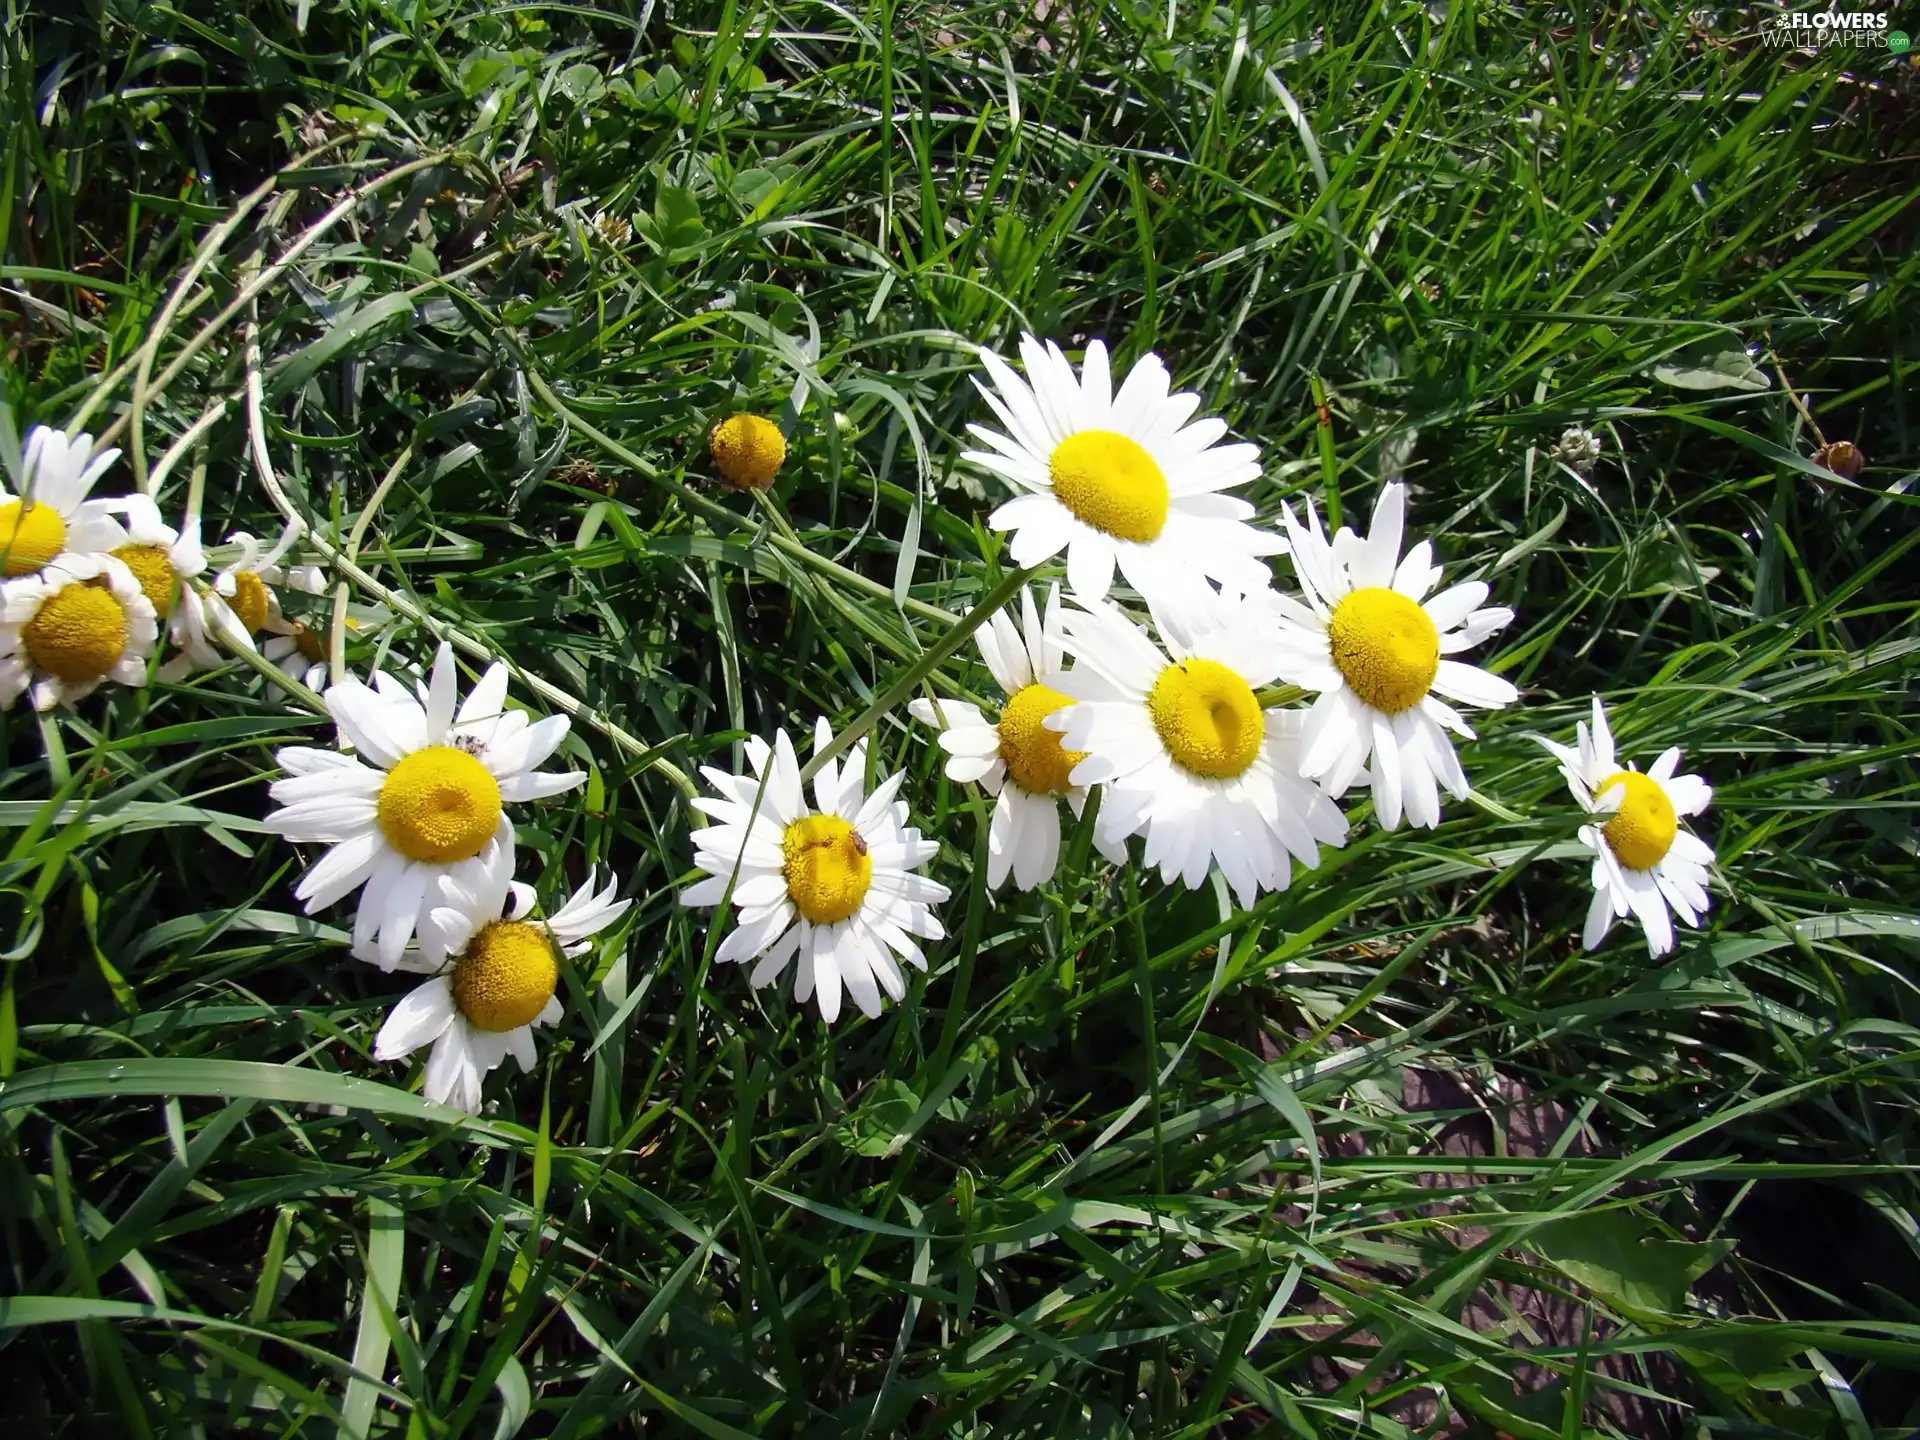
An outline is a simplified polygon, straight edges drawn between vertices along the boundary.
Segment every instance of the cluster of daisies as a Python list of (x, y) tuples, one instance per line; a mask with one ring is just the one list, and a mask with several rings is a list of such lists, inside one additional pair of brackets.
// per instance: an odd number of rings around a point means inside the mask
[[(96, 446), (93, 437), (40, 426), (30, 432), (20, 460), (17, 496), (0, 484), (0, 708), (10, 708), (27, 693), (38, 712), (75, 704), (104, 684), (145, 685), (163, 628), (172, 653), (153, 673), (162, 681), (229, 664), (235, 650), (256, 651), (278, 665), (297, 661), (309, 681), (326, 668), (317, 635), (281, 610), (280, 588), (316, 595), (325, 583), (318, 567), (283, 565), (301, 533), (290, 525), (270, 550), (246, 532), (235, 532), (212, 558), (202, 544), (200, 515), (191, 508), (177, 528), (167, 523), (153, 497), (141, 493), (98, 499), (91, 493), (121, 452)], [(349, 624), (369, 628), (385, 617), (371, 607), (355, 606)]]
[[(1061, 799), (1078, 820), (1097, 791), (1092, 842), (1110, 863), (1127, 864), (1132, 840), (1165, 882), (1197, 889), (1216, 868), (1242, 908), (1348, 840), (1341, 797), (1364, 788), (1381, 828), (1438, 826), (1445, 795), (1462, 802), (1471, 790), (1453, 740), (1475, 738), (1462, 710), (1503, 708), (1519, 698), (1512, 684), (1460, 658), (1513, 620), (1480, 580), (1445, 585), (1430, 542), (1406, 543), (1404, 486), (1385, 486), (1364, 536), (1345, 526), (1328, 537), (1311, 501), (1283, 508), (1278, 532), (1252, 525), (1254, 506), (1228, 493), (1260, 476), (1256, 446), (1226, 442), (1223, 420), (1195, 417), (1199, 396), (1175, 392), (1159, 357), (1146, 354), (1115, 389), (1104, 344), (1090, 342), (1078, 375), (1059, 347), (1024, 337), (1023, 376), (991, 351), (981, 355), (990, 383), (976, 382), (999, 427), (970, 426), (981, 447), (964, 455), (1017, 492), (989, 520), (1022, 568), (1063, 557), (1070, 600), (1022, 592), (1019, 619), (994, 613), (974, 633), (999, 704), (950, 695), (913, 699), (908, 713), (935, 731), (948, 778), (992, 793), (986, 883), (1032, 890), (1053, 876), (1062, 848)], [(864, 743), (814, 774), (811, 805), (791, 739), (750, 742), (748, 774), (702, 770), (717, 796), (692, 802), (713, 822), (692, 835), (702, 879), (680, 892), (683, 905), (735, 907), (736, 923), (715, 958), (752, 964), (755, 987), (794, 970), (793, 995), (833, 1021), (846, 994), (870, 1017), (905, 992), (901, 962), (926, 970), (918, 939), (938, 939), (945, 887), (915, 872), (938, 848), (909, 826), (898, 772), (864, 795)], [(1586, 945), (1598, 945), (1616, 918), (1637, 917), (1654, 956), (1673, 947), (1672, 914), (1698, 924), (1713, 852), (1678, 822), (1705, 809), (1712, 791), (1667, 751), (1644, 773), (1619, 762), (1598, 700), (1574, 750), (1548, 742), (1590, 823), (1579, 834), (1595, 855)], [(777, 427), (757, 416), (731, 416), (709, 437), (716, 466), (731, 485), (764, 490), (785, 456)], [(1276, 588), (1269, 557), (1290, 556), (1296, 589)], [(1139, 600), (1135, 610), (1115, 602), (1115, 572)], [(824, 719), (815, 730), (816, 754), (833, 739)], [(1291, 709), (1275, 687), (1315, 699)]]
[(507, 705), (508, 670), (494, 663), (462, 701), (451, 646), (442, 643), (429, 676), (406, 681), (378, 668), (367, 683), (349, 677), (326, 688), (323, 699), (339, 734), (336, 748), (288, 747), (275, 756), (286, 777), (269, 788), (281, 808), (267, 816), (267, 828), (291, 841), (328, 847), (295, 888), (309, 915), (359, 892), (350, 954), (383, 971), (421, 975), (421, 983), (397, 1003), (375, 1039), (375, 1059), (394, 1062), (430, 1045), (422, 1086), (430, 1100), (478, 1111), (483, 1077), (511, 1054), (525, 1072), (536, 1063), (533, 1031), (561, 1018), (562, 962), (589, 952), (592, 939), (630, 909), (613, 875), (598, 887), (592, 875), (558, 909), (537, 920), (534, 888), (515, 879), (516, 837), (507, 806), (561, 794), (584, 783), (584, 772), (540, 770), (567, 737), (570, 723), (564, 714), (536, 719)]
[[(507, 671), (495, 664), (458, 708), (452, 651), (443, 645), (430, 676), (410, 690), (384, 671), (326, 686), (324, 701), (340, 735), (337, 749), (288, 748), (276, 757), (286, 776), (269, 791), (282, 807), (268, 818), (269, 828), (293, 841), (329, 846), (295, 890), (309, 914), (360, 891), (351, 953), (385, 971), (406, 970), (426, 978), (395, 1007), (376, 1039), (375, 1057), (392, 1061), (431, 1045), (423, 1086), (430, 1098), (472, 1111), (481, 1107), (481, 1078), (510, 1054), (526, 1069), (536, 1061), (531, 1029), (559, 1018), (560, 965), (628, 910), (613, 877), (597, 889), (592, 878), (544, 920), (534, 919), (535, 892), (514, 878), (514, 828), (503, 806), (563, 792), (583, 782), (583, 774), (538, 772), (569, 731), (566, 717), (540, 719), (506, 707)], [(18, 496), (0, 491), (0, 704), (9, 707), (30, 690), (37, 710), (74, 704), (106, 682), (137, 686), (231, 663), (234, 650), (254, 650), (313, 689), (325, 684), (330, 669), (315, 631), (282, 613), (279, 588), (318, 594), (325, 578), (315, 567), (282, 566), (301, 533), (291, 526), (270, 551), (245, 532), (230, 536), (217, 571), (201, 546), (199, 515), (190, 512), (175, 530), (148, 494), (93, 499), (92, 491), (120, 452), (96, 447), (92, 435), (33, 429), (21, 459)], [(346, 627), (365, 635), (389, 618), (379, 607), (352, 605), (340, 612)], [(175, 654), (153, 666), (162, 623)]]
[[(975, 695), (950, 682), (906, 707), (945, 751), (945, 776), (991, 794), (985, 884), (1031, 891), (1055, 874), (1062, 847), (1061, 800), (1110, 864), (1127, 865), (1135, 839), (1145, 865), (1193, 890), (1216, 871), (1243, 908), (1349, 839), (1341, 798), (1364, 789), (1381, 828), (1438, 826), (1444, 802), (1471, 794), (1454, 740), (1475, 738), (1462, 710), (1505, 708), (1519, 698), (1512, 684), (1461, 658), (1513, 621), (1479, 580), (1444, 585), (1430, 542), (1406, 543), (1404, 487), (1385, 486), (1364, 535), (1344, 526), (1328, 537), (1310, 499), (1266, 530), (1234, 490), (1261, 475), (1257, 447), (1233, 442), (1149, 353), (1114, 387), (1104, 344), (1089, 343), (1078, 375), (1058, 346), (1022, 339), (1023, 375), (988, 351), (980, 391), (1000, 428), (975, 424), (968, 459), (1017, 492), (990, 517), (1023, 569), (1063, 557), (1067, 585), (980, 619), (973, 637), (999, 696)], [(28, 438), (17, 497), (0, 490), (0, 703), (71, 704), (107, 681), (132, 686), (226, 663), (253, 648), (318, 691), (337, 732), (333, 748), (282, 748), (268, 828), (293, 843), (326, 847), (294, 890), (309, 915), (357, 896), (350, 954), (382, 971), (420, 976), (376, 1034), (375, 1059), (396, 1062), (429, 1047), (421, 1085), (431, 1100), (478, 1111), (484, 1077), (510, 1056), (532, 1069), (536, 1030), (559, 1020), (570, 968), (633, 904), (593, 875), (543, 916), (534, 888), (518, 879), (512, 807), (574, 790), (583, 773), (542, 769), (568, 737), (569, 720), (508, 706), (508, 670), (495, 662), (462, 700), (452, 649), (442, 643), (429, 673), (350, 675), (279, 602), (276, 586), (318, 595), (321, 572), (284, 563), (300, 536), (292, 527), (272, 550), (235, 533), (214, 568), (192, 509), (174, 529), (151, 496), (91, 497), (118, 452), (41, 427)], [(734, 911), (716, 960), (750, 965), (756, 989), (791, 974), (793, 998), (834, 1022), (847, 998), (868, 1017), (906, 996), (905, 965), (925, 972), (949, 888), (921, 872), (940, 848), (912, 825), (899, 771), (868, 789), (865, 738), (841, 756), (823, 717), (804, 765), (787, 731), (746, 740), (747, 773), (702, 768), (713, 794), (690, 802), (710, 822), (692, 833), (698, 879), (679, 890), (681, 904)], [(1595, 891), (1583, 938), (1596, 947), (1617, 919), (1636, 918), (1655, 956), (1674, 944), (1671, 916), (1699, 924), (1713, 852), (1678, 822), (1705, 809), (1712, 791), (1669, 750), (1643, 772), (1620, 761), (1599, 700), (1571, 748), (1546, 740), (1583, 812)], [(780, 429), (760, 416), (726, 417), (708, 437), (716, 466), (730, 485), (765, 490), (786, 456)], [(368, 630), (385, 612), (337, 605), (334, 624)], [(1271, 561), (1289, 556), (1293, 587), (1277, 587)], [(155, 666), (161, 624), (175, 654)]]

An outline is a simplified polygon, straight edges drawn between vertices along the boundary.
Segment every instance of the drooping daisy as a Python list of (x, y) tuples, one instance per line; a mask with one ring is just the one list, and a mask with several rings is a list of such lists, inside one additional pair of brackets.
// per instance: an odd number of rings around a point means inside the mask
[[(908, 806), (894, 799), (905, 774), (899, 771), (863, 796), (865, 741), (855, 744), (841, 763), (824, 764), (812, 781), (818, 810), (808, 807), (792, 742), (782, 729), (771, 746), (756, 736), (745, 742), (752, 774), (739, 777), (708, 766), (701, 772), (721, 798), (692, 800), (692, 805), (717, 822), (691, 833), (703, 879), (682, 890), (679, 903), (692, 907), (718, 906), (731, 885), (737, 925), (715, 953), (717, 963), (757, 961), (749, 982), (757, 988), (773, 982), (797, 956), (794, 1000), (803, 1004), (817, 993), (820, 1015), (830, 1023), (839, 1017), (843, 988), (869, 1018), (881, 1013), (883, 993), (898, 1003), (905, 995), (905, 981), (894, 954), (925, 972), (926, 960), (912, 936), (937, 941), (946, 933), (930, 909), (950, 896), (946, 886), (913, 872), (937, 853), (938, 845), (907, 825)], [(823, 717), (816, 726), (816, 750), (831, 742), (831, 727)]]
[(29, 434), (23, 456), (20, 497), (0, 485), (0, 575), (15, 577), (37, 573), (66, 552), (88, 555), (109, 552), (126, 542), (126, 533), (106, 502), (87, 499), (93, 485), (121, 453), (113, 448), (89, 459), (95, 442), (89, 433), (69, 438), (63, 431), (37, 425)]
[(60, 704), (72, 706), (108, 680), (133, 687), (142, 684), (157, 632), (153, 607), (129, 568), (109, 555), (69, 552), (34, 573), (6, 583), (0, 605), (0, 708), (9, 708), (31, 684), (34, 709), (44, 712)]
[[(273, 632), (260, 648), (263, 656), (313, 690), (323, 689), (327, 683), (329, 671), (325, 620), (317, 621), (315, 626), (282, 615), (268, 621), (268, 628)], [(345, 622), (349, 634), (365, 637), (391, 620), (391, 613), (384, 606), (356, 604), (348, 605)]]
[(1073, 782), (1104, 784), (1098, 827), (1116, 838), (1146, 832), (1145, 861), (1169, 883), (1177, 876), (1194, 889), (1216, 863), (1244, 909), (1263, 891), (1287, 888), (1293, 858), (1310, 869), (1319, 863), (1319, 845), (1342, 846), (1348, 833), (1346, 818), (1329, 798), (1299, 775), (1303, 712), (1261, 708), (1254, 691), (1275, 678), (1274, 626), (1248, 604), (1217, 596), (1206, 606), (1160, 616), (1164, 651), (1140, 627), (1105, 602), (1064, 615), (1066, 646), (1077, 662), (1059, 684), (1076, 703), (1046, 719), (1068, 749), (1087, 753), (1070, 775)]
[(557, 993), (560, 960), (587, 953), (591, 937), (616, 922), (633, 902), (612, 900), (619, 883), (612, 875), (597, 893), (591, 876), (558, 911), (542, 921), (527, 919), (536, 898), (531, 887), (514, 881), (506, 892), (492, 891), (484, 908), (469, 896), (456, 906), (435, 908), (430, 924), (447, 940), (443, 959), (429, 962), (424, 951), (408, 951), (402, 966), (431, 976), (396, 1004), (375, 1040), (374, 1059), (395, 1062), (431, 1044), (422, 1087), (427, 1098), (471, 1112), (480, 1110), (482, 1079), (511, 1054), (526, 1073), (537, 1063), (533, 1028), (554, 1025), (564, 1012)]
[(324, 576), (317, 566), (283, 567), (280, 563), (298, 541), (305, 527), (296, 522), (288, 524), (273, 549), (263, 551), (260, 541), (245, 531), (230, 534), (227, 544), (237, 547), (239, 554), (216, 574), (208, 604), (215, 598), (227, 607), (245, 632), (248, 648), (253, 648), (253, 637), (278, 627), (282, 617), (276, 587), (291, 587), (312, 595), (324, 588)]
[(1484, 605), (1490, 590), (1484, 582), (1463, 582), (1429, 597), (1441, 574), (1428, 541), (1416, 543), (1402, 560), (1405, 486), (1392, 482), (1377, 501), (1367, 539), (1342, 526), (1329, 545), (1309, 499), (1304, 527), (1285, 506), (1282, 516), (1305, 602), (1273, 591), (1254, 598), (1280, 620), (1281, 677), (1320, 694), (1307, 713), (1301, 771), (1337, 798), (1369, 771), (1376, 818), (1384, 829), (1396, 829), (1403, 814), (1413, 825), (1431, 828), (1440, 824), (1439, 784), (1462, 800), (1470, 788), (1446, 730), (1471, 739), (1475, 733), (1444, 698), (1472, 706), (1498, 708), (1514, 702), (1519, 693), (1510, 682), (1450, 657), (1486, 640), (1514, 618), (1510, 608)]
[(154, 607), (178, 653), (161, 668), (160, 678), (173, 681), (192, 671), (216, 668), (228, 662), (220, 649), (254, 650), (254, 635), (263, 629), (283, 630), (278, 599), (271, 587), (291, 583), (315, 589), (319, 572), (310, 566), (288, 571), (277, 564), (302, 534), (302, 526), (289, 524), (275, 550), (263, 554), (258, 540), (243, 531), (228, 537), (239, 553), (207, 583), (200, 578), (211, 568), (200, 539), (200, 518), (189, 514), (178, 531), (165, 522), (152, 498), (135, 494), (112, 501), (126, 516), (127, 541), (111, 552), (132, 570)]
[(266, 817), (266, 826), (290, 841), (332, 846), (301, 880), (295, 894), (310, 915), (364, 886), (353, 931), (357, 951), (377, 943), (378, 964), (395, 966), (418, 927), (427, 961), (444, 959), (431, 927), (419, 928), (422, 919), (457, 891), (484, 895), (500, 864), (511, 868), (515, 831), (503, 805), (556, 795), (584, 782), (583, 772), (537, 772), (568, 733), (570, 721), (561, 714), (529, 723), (525, 713), (502, 711), (508, 677), (504, 665), (494, 664), (457, 708), (457, 675), (450, 645), (440, 645), (424, 701), (377, 671), (372, 686), (350, 679), (328, 688), (324, 697), (344, 750), (290, 747), (275, 756), (289, 777), (274, 783), (269, 793), (285, 807)]
[(113, 557), (127, 566), (154, 608), (157, 620), (170, 625), (181, 583), (201, 575), (208, 565), (199, 543), (197, 523), (190, 524), (185, 534), (165, 522), (156, 503), (148, 495), (132, 494), (107, 503), (118, 506), (124, 516), (125, 542), (111, 551)]
[(1282, 550), (1278, 537), (1243, 523), (1255, 513), (1251, 504), (1221, 492), (1259, 477), (1258, 448), (1248, 443), (1218, 445), (1227, 425), (1215, 417), (1189, 422), (1200, 401), (1194, 393), (1169, 393), (1170, 377), (1159, 357), (1148, 353), (1135, 364), (1117, 393), (1112, 393), (1107, 350), (1100, 340), (1089, 341), (1079, 379), (1057, 345), (1028, 336), (1021, 341), (1025, 380), (992, 351), (980, 351), (994, 388), (975, 381), (1006, 433), (973, 424), (969, 431), (989, 448), (964, 455), (1022, 492), (996, 510), (988, 523), (996, 530), (1012, 530), (1011, 555), (1019, 566), (1038, 565), (1066, 548), (1068, 579), (1076, 599), (1096, 601), (1107, 595), (1116, 563), (1130, 586), (1157, 603), (1195, 595), (1203, 575), (1244, 592), (1270, 585), (1271, 574), (1259, 558)]
[(1577, 746), (1570, 748), (1536, 736), (1557, 759), (1571, 791), (1583, 809), (1603, 819), (1580, 829), (1579, 838), (1596, 852), (1591, 875), (1595, 893), (1584, 925), (1583, 946), (1590, 951), (1600, 944), (1617, 918), (1638, 917), (1652, 957), (1663, 956), (1675, 946), (1669, 910), (1696, 929), (1711, 903), (1706, 884), (1715, 853), (1706, 843), (1679, 825), (1679, 819), (1704, 812), (1713, 792), (1700, 776), (1675, 774), (1682, 754), (1677, 746), (1664, 751), (1645, 774), (1617, 761), (1613, 739), (1599, 696), (1593, 697), (1591, 726), (1577, 725)]
[(217, 667), (223, 660), (212, 643), (215, 630), (228, 645), (247, 647), (252, 641), (225, 602), (195, 584), (209, 567), (200, 543), (198, 516), (188, 518), (180, 531), (166, 523), (152, 498), (137, 493), (113, 501), (125, 516), (126, 542), (110, 552), (133, 573), (178, 653), (157, 672), (162, 680), (175, 680), (191, 670)]
[[(995, 890), (1012, 874), (1019, 890), (1031, 890), (1051, 877), (1057, 865), (1061, 834), (1057, 801), (1063, 795), (1078, 819), (1089, 793), (1085, 786), (1072, 784), (1068, 775), (1086, 755), (1063, 748), (1058, 734), (1042, 725), (1045, 718), (1072, 701), (1058, 689), (1064, 652), (1058, 585), (1049, 590), (1043, 621), (1028, 590), (1022, 590), (1022, 634), (1002, 610), (975, 631), (974, 638), (986, 665), (1007, 698), (996, 721), (989, 722), (975, 705), (955, 700), (915, 699), (908, 708), (915, 718), (940, 728), (939, 746), (948, 753), (946, 776), (957, 782), (977, 782), (997, 797), (989, 829), (988, 884)], [(1125, 843), (1096, 825), (1096, 843), (1112, 863), (1125, 863)]]

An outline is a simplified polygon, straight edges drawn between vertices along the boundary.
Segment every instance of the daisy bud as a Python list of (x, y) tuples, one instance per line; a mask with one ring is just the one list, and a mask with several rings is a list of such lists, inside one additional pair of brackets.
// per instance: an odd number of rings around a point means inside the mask
[(786, 442), (778, 427), (764, 416), (737, 413), (718, 422), (710, 433), (710, 451), (715, 467), (729, 486), (736, 489), (764, 490), (770, 486), (786, 456)]

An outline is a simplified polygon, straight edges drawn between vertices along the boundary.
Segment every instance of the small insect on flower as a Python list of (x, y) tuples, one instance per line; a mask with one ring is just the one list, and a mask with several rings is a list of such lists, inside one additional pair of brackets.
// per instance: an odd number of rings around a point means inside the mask
[(1614, 740), (1599, 696), (1593, 697), (1590, 723), (1576, 726), (1577, 746), (1570, 748), (1535, 736), (1559, 761), (1564, 778), (1582, 809), (1593, 814), (1597, 822), (1580, 828), (1579, 837), (1596, 854), (1591, 874), (1594, 892), (1583, 934), (1583, 946), (1591, 951), (1601, 943), (1616, 919), (1637, 916), (1652, 957), (1664, 956), (1675, 944), (1668, 910), (1696, 928), (1711, 903), (1706, 884), (1715, 853), (1705, 842), (1679, 826), (1679, 819), (1704, 812), (1713, 792), (1701, 776), (1676, 774), (1681, 754), (1678, 747), (1668, 748), (1644, 774), (1616, 760)]
[(723, 480), (732, 488), (764, 490), (771, 485), (786, 456), (786, 441), (779, 428), (771, 421), (759, 415), (743, 413), (724, 418), (712, 428), (709, 439), (711, 457)]

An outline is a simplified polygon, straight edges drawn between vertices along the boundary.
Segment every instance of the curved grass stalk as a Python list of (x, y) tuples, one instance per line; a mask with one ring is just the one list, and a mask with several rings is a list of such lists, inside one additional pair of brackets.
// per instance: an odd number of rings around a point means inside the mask
[[(410, 441), (396, 457), (357, 518), (342, 552), (347, 561), (355, 563), (367, 528), (412, 458), (413, 446)], [(332, 683), (339, 683), (346, 677), (345, 656), (346, 624), (349, 586), (343, 579), (336, 587), (329, 631), (329, 669)], [(263, 433), (250, 426), (250, 433), (261, 434), (261, 442), (255, 445), (256, 462), (264, 471), (271, 465), (265, 450)], [(253, 368), (257, 370), (257, 347), (249, 351), (254, 356)], [(255, 347), (255, 339), (250, 335), (249, 346)]]
[[(193, 336), (150, 386), (143, 381), (144, 370), (136, 374), (135, 404), (96, 440), (96, 453), (138, 423), (146, 392), (162, 392), (232, 318), (247, 308), (271, 284), (280, 278), (309, 248), (371, 195), (416, 172), (449, 161), (452, 152), (439, 152), (404, 163), (349, 192), (290, 244), (275, 262), (246, 282), (229, 302)], [(156, 351), (166, 332), (157, 327), (144, 348)], [(136, 461), (136, 487), (144, 486), (140, 462)]]
[[(142, 427), (150, 373), (159, 345), (184, 307), (194, 285), (245, 218), (277, 188), (281, 175), (308, 163), (352, 137), (340, 136), (309, 150), (272, 175), (242, 198), (231, 214), (215, 226), (202, 243), (153, 322), (151, 332), (134, 357), (134, 391), (131, 409), (130, 462), (133, 468), (135, 488), (141, 493), (150, 493), (145, 464)], [(70, 425), (78, 430), (109, 389), (103, 385), (89, 396)]]
[[(677, 740), (651, 748), (568, 692), (527, 671), (483, 641), (434, 616), (404, 594), (374, 579), (340, 548), (331, 543), (304, 519), (280, 482), (267, 450), (263, 406), (263, 379), (256, 336), (250, 337), (247, 352), (247, 412), (250, 442), (260, 482), (271, 503), (287, 522), (307, 526), (306, 539), (338, 574), (433, 635), (478, 661), (504, 663), (515, 679), (574, 720), (587, 724), (640, 763), (638, 773), (657, 767), (687, 798), (698, 792), (689, 777), (661, 754)], [(397, 464), (389, 477), (400, 473)]]

